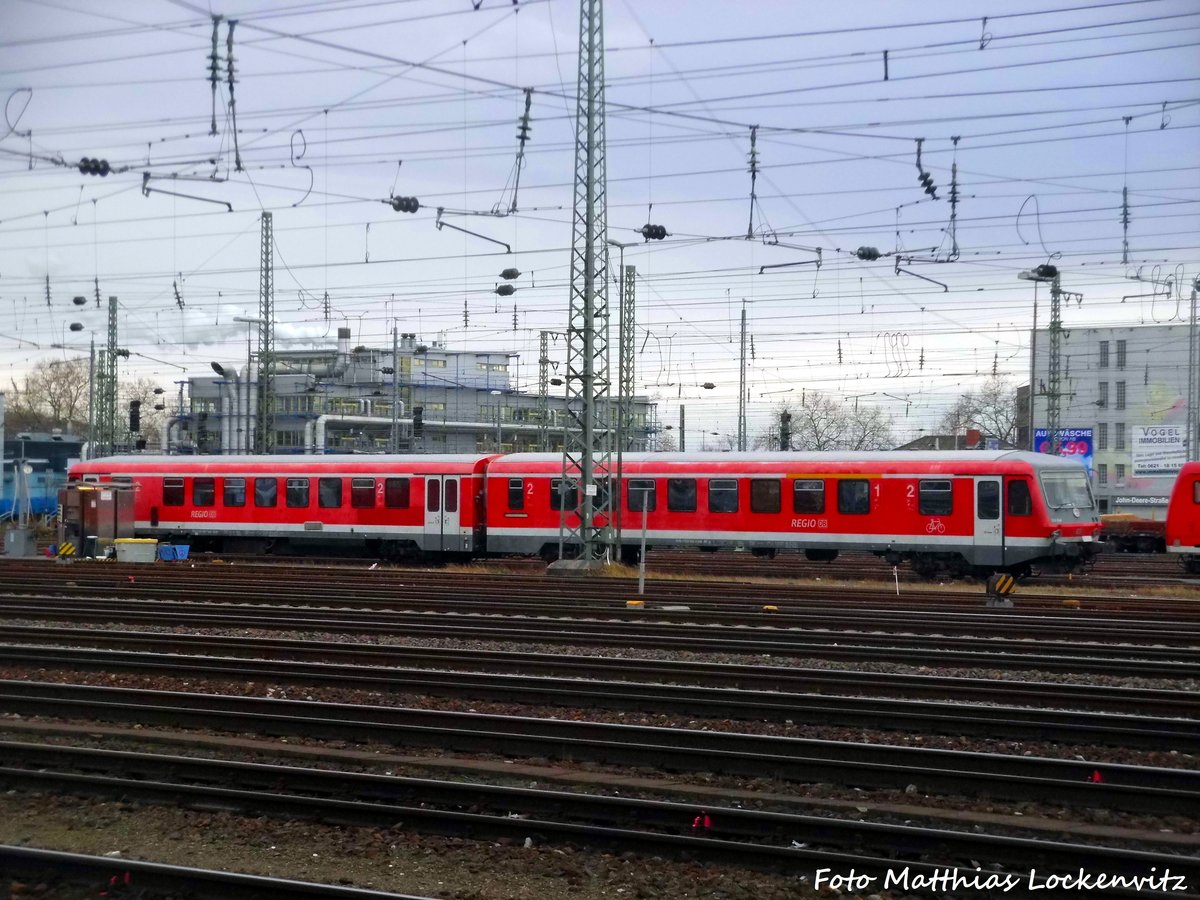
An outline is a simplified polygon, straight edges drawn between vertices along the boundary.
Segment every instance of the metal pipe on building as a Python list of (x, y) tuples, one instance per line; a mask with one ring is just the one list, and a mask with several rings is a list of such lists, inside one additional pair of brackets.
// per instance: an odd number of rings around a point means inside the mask
[[(390, 425), (391, 418), (360, 415), (325, 414), (318, 417), (314, 422), (306, 423), (306, 448), (310, 448), (306, 452), (318, 454), (325, 454), (326, 423), (330, 420), (355, 424), (382, 425)], [(311, 431), (311, 444), (309, 427), (310, 423), (313, 427)]]
[(161, 433), (161, 451), (164, 455), (169, 453), (172, 444), (171, 437), (171, 432), (178, 424), (181, 417), (169, 417)]

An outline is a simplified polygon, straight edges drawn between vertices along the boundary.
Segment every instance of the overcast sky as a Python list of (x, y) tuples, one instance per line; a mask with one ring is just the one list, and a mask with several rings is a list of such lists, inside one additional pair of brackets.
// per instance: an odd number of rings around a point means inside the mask
[[(687, 2), (606, 2), (608, 229), (638, 271), (638, 391), (659, 399), (662, 419), (672, 422), (682, 401), (696, 430), (736, 432), (739, 309), (746, 300), (754, 351), (749, 368), (751, 431), (764, 427), (777, 403), (814, 389), (881, 406), (895, 417), (899, 438), (933, 427), (955, 395), (997, 371), (1015, 384), (1026, 380), (1034, 287), (1017, 273), (1054, 257), (1065, 288), (1084, 295), (1064, 313), (1067, 327), (1181, 321), (1200, 262), (1200, 7), (1190, 0), (1114, 2)], [(72, 357), (106, 326), (93, 292), (120, 297), (120, 344), (133, 352), (127, 371), (171, 382), (245, 357), (246, 329), (232, 317), (257, 315), (261, 211), (274, 213), (277, 331), (281, 346), (329, 345), (347, 324), (356, 344), (389, 346), (392, 325), (453, 348), (520, 352), (522, 386), (536, 390), (538, 331), (565, 328), (569, 283), (578, 7), (564, 0), (449, 0), (112, 0), (0, 0), (0, 359), (4, 384), (40, 359)], [(514, 199), (518, 127), (531, 88), (531, 132)], [(221, 15), (216, 113), (208, 73), (213, 14)], [(512, 298), (493, 293), (504, 267), (521, 269)], [(114, 171), (106, 177), (79, 173), (80, 157), (106, 159)], [(917, 139), (938, 199), (927, 197), (918, 181)], [(392, 211), (390, 195), (419, 198), (418, 214)], [(231, 17), (235, 79), (231, 104), (225, 59)], [(751, 207), (750, 136), (756, 124), (756, 204)], [(661, 223), (669, 239), (643, 243), (640, 227)], [(957, 164), (959, 200), (951, 232), (951, 166)], [(857, 260), (857, 247), (877, 247), (880, 260)], [(1128, 188), (1128, 235), (1121, 222), (1122, 189)]]

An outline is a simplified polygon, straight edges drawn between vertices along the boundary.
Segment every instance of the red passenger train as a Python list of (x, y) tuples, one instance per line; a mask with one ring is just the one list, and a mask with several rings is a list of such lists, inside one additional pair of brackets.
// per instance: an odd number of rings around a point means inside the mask
[(1169, 501), (1166, 528), (1166, 548), (1169, 553), (1178, 554), (1186, 570), (1193, 574), (1200, 574), (1200, 462), (1189, 462), (1183, 466), (1176, 481)]
[[(786, 550), (804, 551), (810, 559), (831, 560), (845, 550), (871, 551), (892, 564), (907, 560), (925, 575), (1077, 570), (1088, 565), (1098, 550), (1099, 525), (1086, 472), (1076, 461), (1014, 451), (938, 453), (625, 453), (618, 509), (606, 510), (612, 479), (599, 478), (598, 518), (620, 528), (622, 559), (636, 560), (644, 525), (647, 546), (747, 550), (767, 557)], [(136, 530), (139, 535), (191, 542), (201, 549), (283, 552), (286, 546), (343, 544), (388, 558), (403, 556), (526, 555), (557, 556), (561, 525), (576, 523), (576, 482), (563, 479), (560, 453), (467, 456), (115, 457), (75, 465), (71, 480), (131, 482), (136, 486)]]

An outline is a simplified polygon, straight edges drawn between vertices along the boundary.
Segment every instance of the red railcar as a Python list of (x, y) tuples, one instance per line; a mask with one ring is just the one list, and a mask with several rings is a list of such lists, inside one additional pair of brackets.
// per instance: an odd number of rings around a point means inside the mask
[[(635, 560), (644, 520), (647, 546), (745, 549), (766, 556), (784, 550), (802, 550), (812, 559), (832, 559), (843, 550), (871, 551), (893, 564), (907, 559), (923, 574), (1070, 570), (1086, 566), (1098, 550), (1099, 525), (1086, 471), (1076, 462), (1041, 454), (975, 451), (952, 453), (847, 453), (625, 454), (620, 508), (612, 512), (614, 528), (620, 516), (622, 558)], [(574, 482), (562, 478), (562, 456), (555, 454), (513, 454), (492, 459), (487, 471), (488, 552), (557, 555), (560, 526), (576, 524)], [(603, 509), (609, 484), (601, 478), (595, 507)]]
[(472, 555), (484, 551), (483, 512), (483, 478), (490, 455), (361, 456), (325, 455), (321, 456), (117, 456), (78, 464), (69, 471), (71, 481), (125, 482), (135, 484), (136, 534), (190, 543), (198, 548), (252, 552), (282, 551), (287, 545), (327, 546), (363, 550), (387, 558), (416, 554)]
[[(741, 548), (767, 557), (781, 550), (802, 550), (812, 559), (831, 559), (846, 550), (868, 550), (894, 564), (907, 559), (924, 574), (1076, 569), (1087, 564), (1098, 548), (1098, 525), (1086, 472), (1076, 463), (1044, 455), (1013, 452), (921, 453), (915, 452), (840, 454), (626, 454), (617, 508), (605, 509), (612, 479), (601, 477), (595, 506), (621, 530), (621, 558), (636, 559), (644, 519), (648, 547)], [(576, 524), (574, 480), (562, 478), (561, 454), (516, 454), (500, 456), (113, 457), (76, 465), (69, 475), (75, 481), (117, 481), (135, 484), (136, 534), (196, 544), (199, 549), (281, 552), (288, 546), (340, 546), (391, 557), (418, 553), (437, 556), (487, 553), (558, 556), (560, 524)]]
[(1169, 553), (1179, 554), (1185, 568), (1189, 573), (1200, 574), (1200, 462), (1189, 462), (1183, 466), (1176, 481), (1169, 501), (1166, 531), (1166, 548)]

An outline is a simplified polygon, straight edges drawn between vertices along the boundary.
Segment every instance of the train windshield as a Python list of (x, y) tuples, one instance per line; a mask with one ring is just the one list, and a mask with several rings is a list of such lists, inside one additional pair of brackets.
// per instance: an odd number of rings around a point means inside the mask
[(1082, 468), (1077, 472), (1067, 472), (1063, 471), (1043, 472), (1040, 477), (1046, 502), (1050, 509), (1093, 509), (1093, 499), (1087, 474)]

